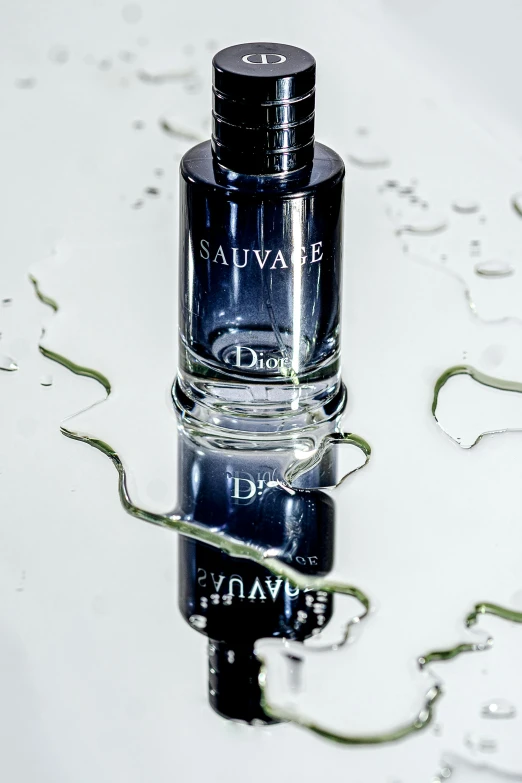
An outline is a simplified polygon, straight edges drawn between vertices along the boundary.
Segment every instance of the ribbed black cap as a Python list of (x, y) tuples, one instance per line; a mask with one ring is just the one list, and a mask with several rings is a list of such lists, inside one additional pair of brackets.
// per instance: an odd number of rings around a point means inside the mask
[(209, 700), (212, 707), (217, 713), (226, 718), (251, 723), (259, 723), (270, 724), (279, 722), (265, 715), (261, 706), (261, 693), (258, 680), (260, 669), (260, 663), (254, 652), (253, 645), (240, 645), (232, 646), (223, 642), (209, 640)]
[(279, 173), (298, 169), (312, 163), (314, 152), (315, 60), (307, 51), (284, 44), (258, 42), (235, 45), (218, 52), (213, 59), (213, 120), (212, 143), (214, 154), (221, 165), (238, 172), (253, 174)]

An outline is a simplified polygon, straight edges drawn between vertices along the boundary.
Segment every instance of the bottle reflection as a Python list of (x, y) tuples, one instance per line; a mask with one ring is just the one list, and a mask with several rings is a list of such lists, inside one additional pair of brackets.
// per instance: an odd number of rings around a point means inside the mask
[[(331, 618), (333, 597), (326, 592), (301, 590), (249, 559), (233, 557), (216, 548), (190, 538), (179, 536), (179, 605), (182, 614), (192, 627), (207, 636), (209, 641), (209, 701), (214, 710), (224, 717), (247, 722), (273, 722), (261, 709), (258, 679), (260, 665), (254, 653), (254, 642), (261, 637), (278, 637), (302, 641), (320, 631)], [(273, 483), (282, 476), (294, 453), (289, 444), (271, 444), (262, 450), (240, 444), (211, 445), (181, 429), (178, 466), (180, 494), (177, 511), (188, 518), (263, 548), (277, 548), (281, 561), (306, 574), (325, 575), (332, 567), (334, 544), (334, 504), (330, 497), (318, 490), (291, 493)], [(331, 483), (334, 469), (333, 458), (327, 455), (320, 465), (306, 476), (306, 485), (312, 487)]]

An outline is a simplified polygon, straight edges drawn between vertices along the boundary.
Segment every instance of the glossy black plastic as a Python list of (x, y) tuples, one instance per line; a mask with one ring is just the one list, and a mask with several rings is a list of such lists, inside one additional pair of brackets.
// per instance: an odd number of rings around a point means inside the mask
[(310, 163), (313, 156), (315, 90), (316, 63), (313, 57), (306, 50), (284, 44), (257, 42), (231, 46), (217, 53), (213, 60), (213, 123), (212, 140), (213, 150), (219, 163), (235, 171), (253, 174), (272, 174), (299, 168)]

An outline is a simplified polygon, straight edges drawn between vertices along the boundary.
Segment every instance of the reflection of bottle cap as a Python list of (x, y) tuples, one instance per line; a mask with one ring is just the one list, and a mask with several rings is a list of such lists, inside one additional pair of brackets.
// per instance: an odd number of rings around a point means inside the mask
[(235, 171), (252, 174), (277, 173), (301, 168), (312, 162), (314, 150), (315, 61), (309, 53), (297, 47), (281, 44), (258, 42), (231, 46), (217, 53), (213, 60), (214, 71), (213, 86), (213, 124), (212, 143), (215, 156), (222, 165)]
[(260, 663), (254, 652), (253, 645), (238, 645), (233, 647), (223, 642), (209, 640), (209, 700), (212, 707), (217, 713), (226, 718), (239, 721), (258, 724), (271, 724), (279, 722), (267, 716), (263, 711), (261, 705), (261, 693), (258, 680), (260, 669)]

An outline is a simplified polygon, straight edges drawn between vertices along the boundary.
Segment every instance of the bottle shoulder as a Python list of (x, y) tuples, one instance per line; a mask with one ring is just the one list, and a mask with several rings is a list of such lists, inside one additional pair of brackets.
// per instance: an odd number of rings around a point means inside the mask
[(305, 171), (295, 172), (284, 175), (251, 175), (239, 174), (222, 169), (215, 161), (210, 140), (195, 146), (186, 152), (180, 163), (180, 175), (190, 185), (197, 187), (208, 188), (214, 191), (222, 190), (226, 194), (267, 196), (294, 197), (320, 189), (332, 187), (343, 180), (345, 171), (344, 162), (336, 152), (325, 145), (315, 142), (313, 165)]

